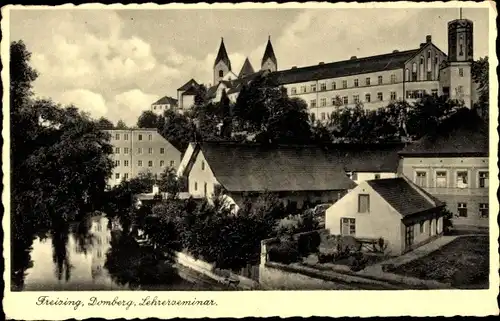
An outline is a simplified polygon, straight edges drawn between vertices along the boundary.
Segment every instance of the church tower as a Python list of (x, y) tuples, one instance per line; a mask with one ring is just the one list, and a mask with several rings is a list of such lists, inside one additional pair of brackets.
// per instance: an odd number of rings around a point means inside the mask
[(458, 19), (453, 20), (448, 23), (448, 60), (446, 65), (441, 72), (440, 80), (444, 95), (448, 95), (452, 99), (462, 100), (467, 108), (472, 108), (472, 78), (471, 71), (473, 59), (473, 21), (462, 18), (462, 8)]
[(223, 38), (222, 37), (221, 42), (217, 56), (215, 60), (213, 72), (214, 72), (214, 85), (217, 85), (224, 77), (227, 73), (231, 72), (231, 64), (225, 47)]
[(271, 41), (269, 36), (265, 51), (262, 59), (261, 66), (261, 70), (268, 70), (272, 72), (277, 71), (278, 66), (277, 65), (277, 61), (273, 48)]

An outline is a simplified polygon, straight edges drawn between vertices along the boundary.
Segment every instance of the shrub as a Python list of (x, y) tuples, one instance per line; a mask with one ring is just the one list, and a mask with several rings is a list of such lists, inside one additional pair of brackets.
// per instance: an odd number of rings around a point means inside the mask
[(296, 242), (286, 241), (287, 242), (282, 242), (276, 246), (271, 248), (269, 251), (269, 261), (276, 262), (285, 264), (289, 264), (293, 263), (298, 262), (300, 258)]
[(319, 253), (318, 256), (318, 262), (322, 264), (325, 263), (330, 263), (334, 262), (337, 258), (337, 254), (336, 253), (332, 253), (328, 254)]
[(321, 238), (319, 232), (315, 231), (311, 233), (298, 234), (297, 237), (298, 248), (299, 254), (303, 257), (307, 256), (312, 253), (317, 253), (318, 251), (319, 246), (321, 242)]
[(355, 252), (350, 256), (348, 260), (348, 264), (352, 271), (359, 271), (365, 268), (368, 262), (368, 259), (360, 252)]

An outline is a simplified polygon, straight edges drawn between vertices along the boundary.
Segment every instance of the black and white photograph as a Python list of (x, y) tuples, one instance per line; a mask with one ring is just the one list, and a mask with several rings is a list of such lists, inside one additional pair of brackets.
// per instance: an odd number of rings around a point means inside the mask
[[(58, 7), (12, 6), (2, 7), (2, 64), (4, 125), (3, 130), (4, 216), (6, 275), (6, 296), (34, 295), (25, 305), (10, 300), (12, 316), (25, 309), (68, 305), (85, 292), (82, 307), (114, 305), (121, 294), (138, 298), (119, 312), (133, 317), (132, 306), (154, 304), (165, 293), (201, 293), (192, 305), (203, 305), (222, 292), (234, 292), (224, 298), (224, 307), (244, 293), (311, 293), (339, 295), (356, 291), (370, 295), (405, 295), (412, 290), (451, 290), (472, 295), (479, 289), (492, 297), (476, 310), (498, 314), (498, 243), (497, 92), (495, 39), (496, 4), (457, 2), (453, 5), (384, 6), (286, 5), (223, 6), (211, 5), (107, 5)], [(98, 308), (84, 311), (89, 316), (100, 316)]]

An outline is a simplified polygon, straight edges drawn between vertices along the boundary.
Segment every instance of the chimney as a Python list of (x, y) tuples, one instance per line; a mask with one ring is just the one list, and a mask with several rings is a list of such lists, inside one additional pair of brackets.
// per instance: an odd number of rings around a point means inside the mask
[(358, 58), (355, 56), (350, 56), (352, 57), (349, 59), (353, 60)]
[(421, 43), (420, 45), (420, 49), (421, 48), (425, 46), (425, 43)]
[(431, 43), (432, 39), (432, 36), (431, 35), (427, 35), (426, 38), (426, 43)]
[(319, 65), (323, 65), (325, 63), (323, 62), (319, 62)]
[(398, 50), (393, 50), (393, 53), (398, 53), (400, 51)]

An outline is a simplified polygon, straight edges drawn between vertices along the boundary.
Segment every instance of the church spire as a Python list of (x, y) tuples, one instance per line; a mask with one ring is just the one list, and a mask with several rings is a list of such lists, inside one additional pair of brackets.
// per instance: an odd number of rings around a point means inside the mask
[(217, 56), (214, 63), (214, 67), (221, 61), (223, 61), (226, 65), (228, 68), (230, 72), (231, 70), (231, 65), (230, 60), (225, 47), (223, 36), (221, 39), (221, 42)]
[(277, 69), (277, 61), (273, 48), (270, 35), (268, 37), (268, 41), (266, 47), (262, 60), (261, 65), (262, 69), (268, 69), (272, 71), (276, 71)]
[(249, 57), (247, 57), (244, 63), (238, 76), (240, 78), (242, 78), (249, 75), (254, 73), (255, 72), (248, 58)]

